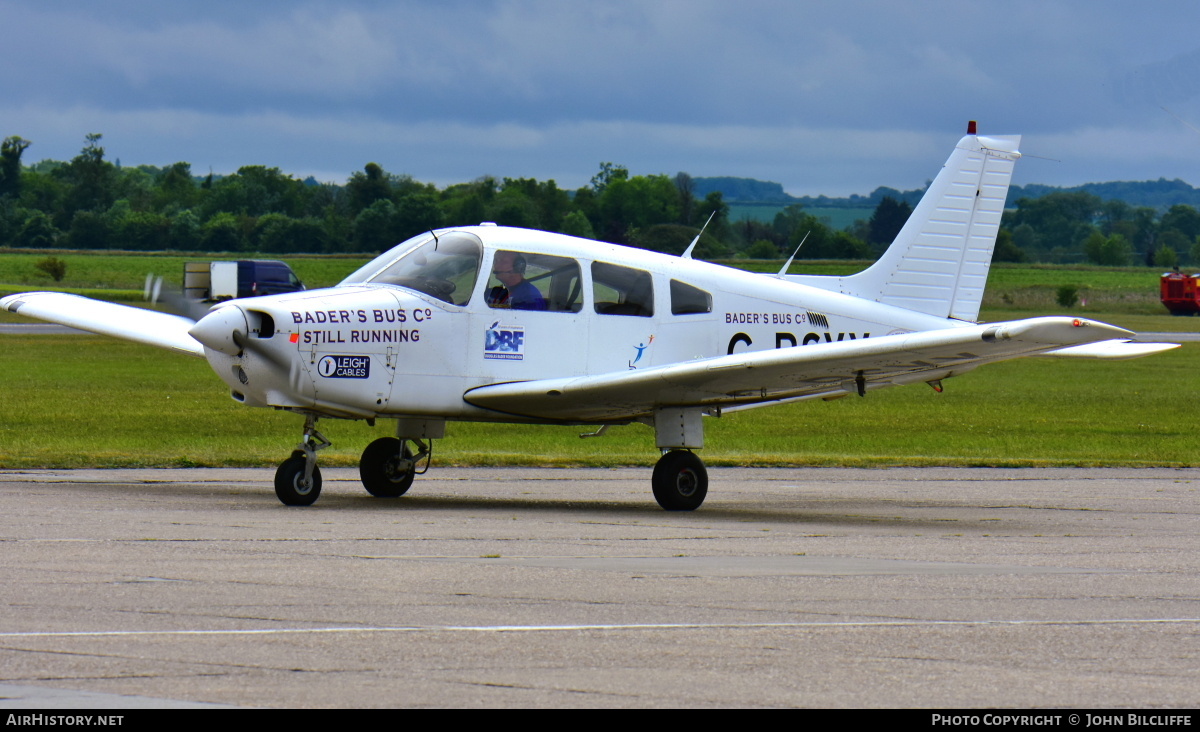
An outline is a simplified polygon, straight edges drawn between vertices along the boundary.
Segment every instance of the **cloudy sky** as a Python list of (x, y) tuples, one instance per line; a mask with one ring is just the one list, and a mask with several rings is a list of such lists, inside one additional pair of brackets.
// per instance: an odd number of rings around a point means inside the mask
[(934, 176), (969, 119), (980, 119), (980, 133), (1025, 135), (1015, 182), (1072, 185), (1090, 181), (1180, 178), (1200, 186), (1200, 2), (1063, 0), (946, 1), (664, 0), (443, 0), (439, 2), (216, 0), (0, 1), (0, 136), (19, 135), (33, 142), (24, 161), (73, 158), (90, 132), (101, 132), (108, 157), (125, 165), (190, 162), (195, 173), (230, 172), (247, 163), (277, 167), (294, 176), (341, 182), (368, 162), (442, 186), (483, 176), (553, 178), (567, 189), (585, 185), (603, 160), (625, 165), (635, 174), (733, 175), (778, 181), (793, 195), (868, 193), (878, 185), (915, 189)]

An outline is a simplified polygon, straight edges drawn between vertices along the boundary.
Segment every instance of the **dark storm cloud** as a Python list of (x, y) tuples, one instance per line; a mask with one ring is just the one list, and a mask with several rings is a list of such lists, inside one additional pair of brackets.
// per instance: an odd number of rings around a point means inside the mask
[(1018, 167), (1018, 179), (1056, 183), (1115, 178), (1189, 177), (1200, 162), (1200, 136), (1157, 107), (1172, 98), (1172, 114), (1200, 125), (1200, 99), (1193, 80), (1200, 44), (1192, 36), (1200, 11), (1185, 3), (1128, 4), (1046, 0), (992, 5), (956, 2), (749, 2), (734, 6), (710, 0), (555, 2), (218, 2), (199, 4), (144, 2), (0, 2), (0, 60), (10, 72), (0, 78), (0, 132), (33, 139), (30, 158), (70, 158), (89, 132), (103, 132), (109, 154), (128, 163), (190, 161), (196, 169), (226, 171), (250, 163), (274, 165), (290, 173), (342, 180), (369, 160), (441, 185), (491, 175), (555, 178), (568, 187), (585, 183), (601, 160), (615, 160), (638, 172), (754, 176), (782, 182), (794, 193), (865, 193), (877, 185), (915, 188), (932, 176), (969, 118), (979, 118), (986, 133), (1025, 133), (1029, 160)]

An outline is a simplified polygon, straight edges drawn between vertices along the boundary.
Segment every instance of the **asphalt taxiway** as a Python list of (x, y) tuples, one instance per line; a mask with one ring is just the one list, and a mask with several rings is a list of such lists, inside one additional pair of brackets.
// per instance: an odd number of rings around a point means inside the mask
[(435, 469), (400, 500), (372, 499), (360, 488), (354, 470), (326, 470), (323, 497), (311, 508), (284, 508), (273, 496), (270, 470), (0, 471), (0, 593), (0, 707), (109, 707), (223, 705), (258, 707), (482, 706), (517, 707), (817, 706), (822, 707), (1197, 707), (1200, 699), (1200, 469), (713, 469), (709, 501), (696, 513), (663, 513), (648, 494), (649, 469)]

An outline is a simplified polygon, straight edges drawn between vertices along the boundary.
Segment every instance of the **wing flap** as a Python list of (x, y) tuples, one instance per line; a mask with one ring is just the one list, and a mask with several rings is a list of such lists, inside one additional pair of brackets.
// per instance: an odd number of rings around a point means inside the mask
[(495, 384), (468, 390), (463, 400), (481, 408), (527, 417), (567, 421), (594, 422), (627, 420), (650, 414), (655, 408), (670, 406), (733, 406), (821, 396), (833, 396), (892, 385), (934, 380), (962, 373), (983, 364), (1133, 336), (1130, 331), (1095, 321), (1059, 317), (1023, 320), (729, 355), (654, 368), (598, 375)]
[(65, 293), (47, 292), (35, 292), (12, 295), (0, 299), (0, 308), (22, 315), (91, 332), (115, 337), (204, 358), (204, 347), (187, 333), (195, 323), (188, 318), (135, 307), (120, 305)]

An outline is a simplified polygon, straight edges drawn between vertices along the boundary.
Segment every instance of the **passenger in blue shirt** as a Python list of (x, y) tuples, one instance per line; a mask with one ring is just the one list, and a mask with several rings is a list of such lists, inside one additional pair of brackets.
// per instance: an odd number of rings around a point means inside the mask
[(519, 253), (511, 251), (498, 251), (493, 259), (493, 275), (505, 286), (493, 288), (489, 296), (489, 306), (494, 307), (507, 307), (512, 309), (545, 311), (549, 308), (547, 302), (538, 289), (525, 279), (526, 261)]

